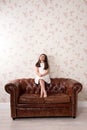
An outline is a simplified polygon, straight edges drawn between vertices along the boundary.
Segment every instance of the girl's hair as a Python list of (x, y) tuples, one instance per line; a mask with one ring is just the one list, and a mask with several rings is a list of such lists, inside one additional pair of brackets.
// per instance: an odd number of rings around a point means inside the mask
[[(45, 56), (44, 65), (45, 63), (44, 68), (45, 70), (49, 68), (48, 59), (46, 54), (42, 54), (39, 56), (44, 55)], [(40, 56), (36, 64), (35, 65), (36, 67), (40, 67), (41, 60), (40, 62)]]

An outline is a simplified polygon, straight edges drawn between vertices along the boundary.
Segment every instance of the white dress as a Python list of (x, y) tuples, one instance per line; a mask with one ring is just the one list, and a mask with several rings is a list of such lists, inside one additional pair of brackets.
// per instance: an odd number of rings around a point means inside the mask
[[(40, 79), (42, 79), (47, 83), (49, 84), (51, 82), (49, 74), (48, 74), (44, 76), (40, 77), (36, 74), (35, 81), (36, 84), (38, 84)], [(44, 67), (44, 63), (40, 63), (40, 65), (39, 70), (40, 74), (44, 74), (45, 72)]]

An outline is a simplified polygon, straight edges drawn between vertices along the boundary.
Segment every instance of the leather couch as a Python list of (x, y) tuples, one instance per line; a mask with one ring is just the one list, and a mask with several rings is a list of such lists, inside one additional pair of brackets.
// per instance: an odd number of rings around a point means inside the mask
[(60, 116), (67, 117), (71, 117), (75, 118), (77, 113), (77, 106), (78, 98), (78, 94), (82, 89), (82, 84), (79, 82), (75, 80), (67, 78), (51, 78), (51, 84), (46, 84), (46, 89), (48, 97), (44, 98), (40, 98), (40, 85), (36, 85), (34, 81), (34, 79), (30, 78), (28, 79), (17, 79), (6, 84), (5, 87), (6, 92), (10, 94), (10, 102), (11, 112), (11, 116), (13, 119), (21, 117), (55, 117)]

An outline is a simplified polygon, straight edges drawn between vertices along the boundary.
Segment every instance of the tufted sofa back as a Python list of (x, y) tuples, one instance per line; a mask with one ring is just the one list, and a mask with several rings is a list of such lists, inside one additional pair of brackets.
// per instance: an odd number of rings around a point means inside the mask
[[(46, 90), (48, 94), (53, 94), (62, 93), (66, 93), (66, 88), (67, 84), (66, 83), (67, 79), (61, 78), (51, 78), (51, 83), (49, 84), (46, 83)], [(40, 93), (40, 85), (38, 84), (39, 85), (35, 84), (34, 79), (20, 79), (16, 82), (19, 82), (19, 86), (21, 94), (23, 93), (38, 94)]]

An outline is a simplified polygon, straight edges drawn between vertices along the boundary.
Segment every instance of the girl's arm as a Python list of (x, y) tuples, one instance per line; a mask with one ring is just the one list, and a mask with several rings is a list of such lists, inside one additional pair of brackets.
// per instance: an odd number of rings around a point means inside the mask
[(39, 77), (43, 76), (39, 73), (39, 68), (37, 67), (35, 67), (35, 72)]
[(45, 72), (46, 73), (42, 74), (42, 76), (46, 76), (49, 72), (49, 69), (45, 70)]

